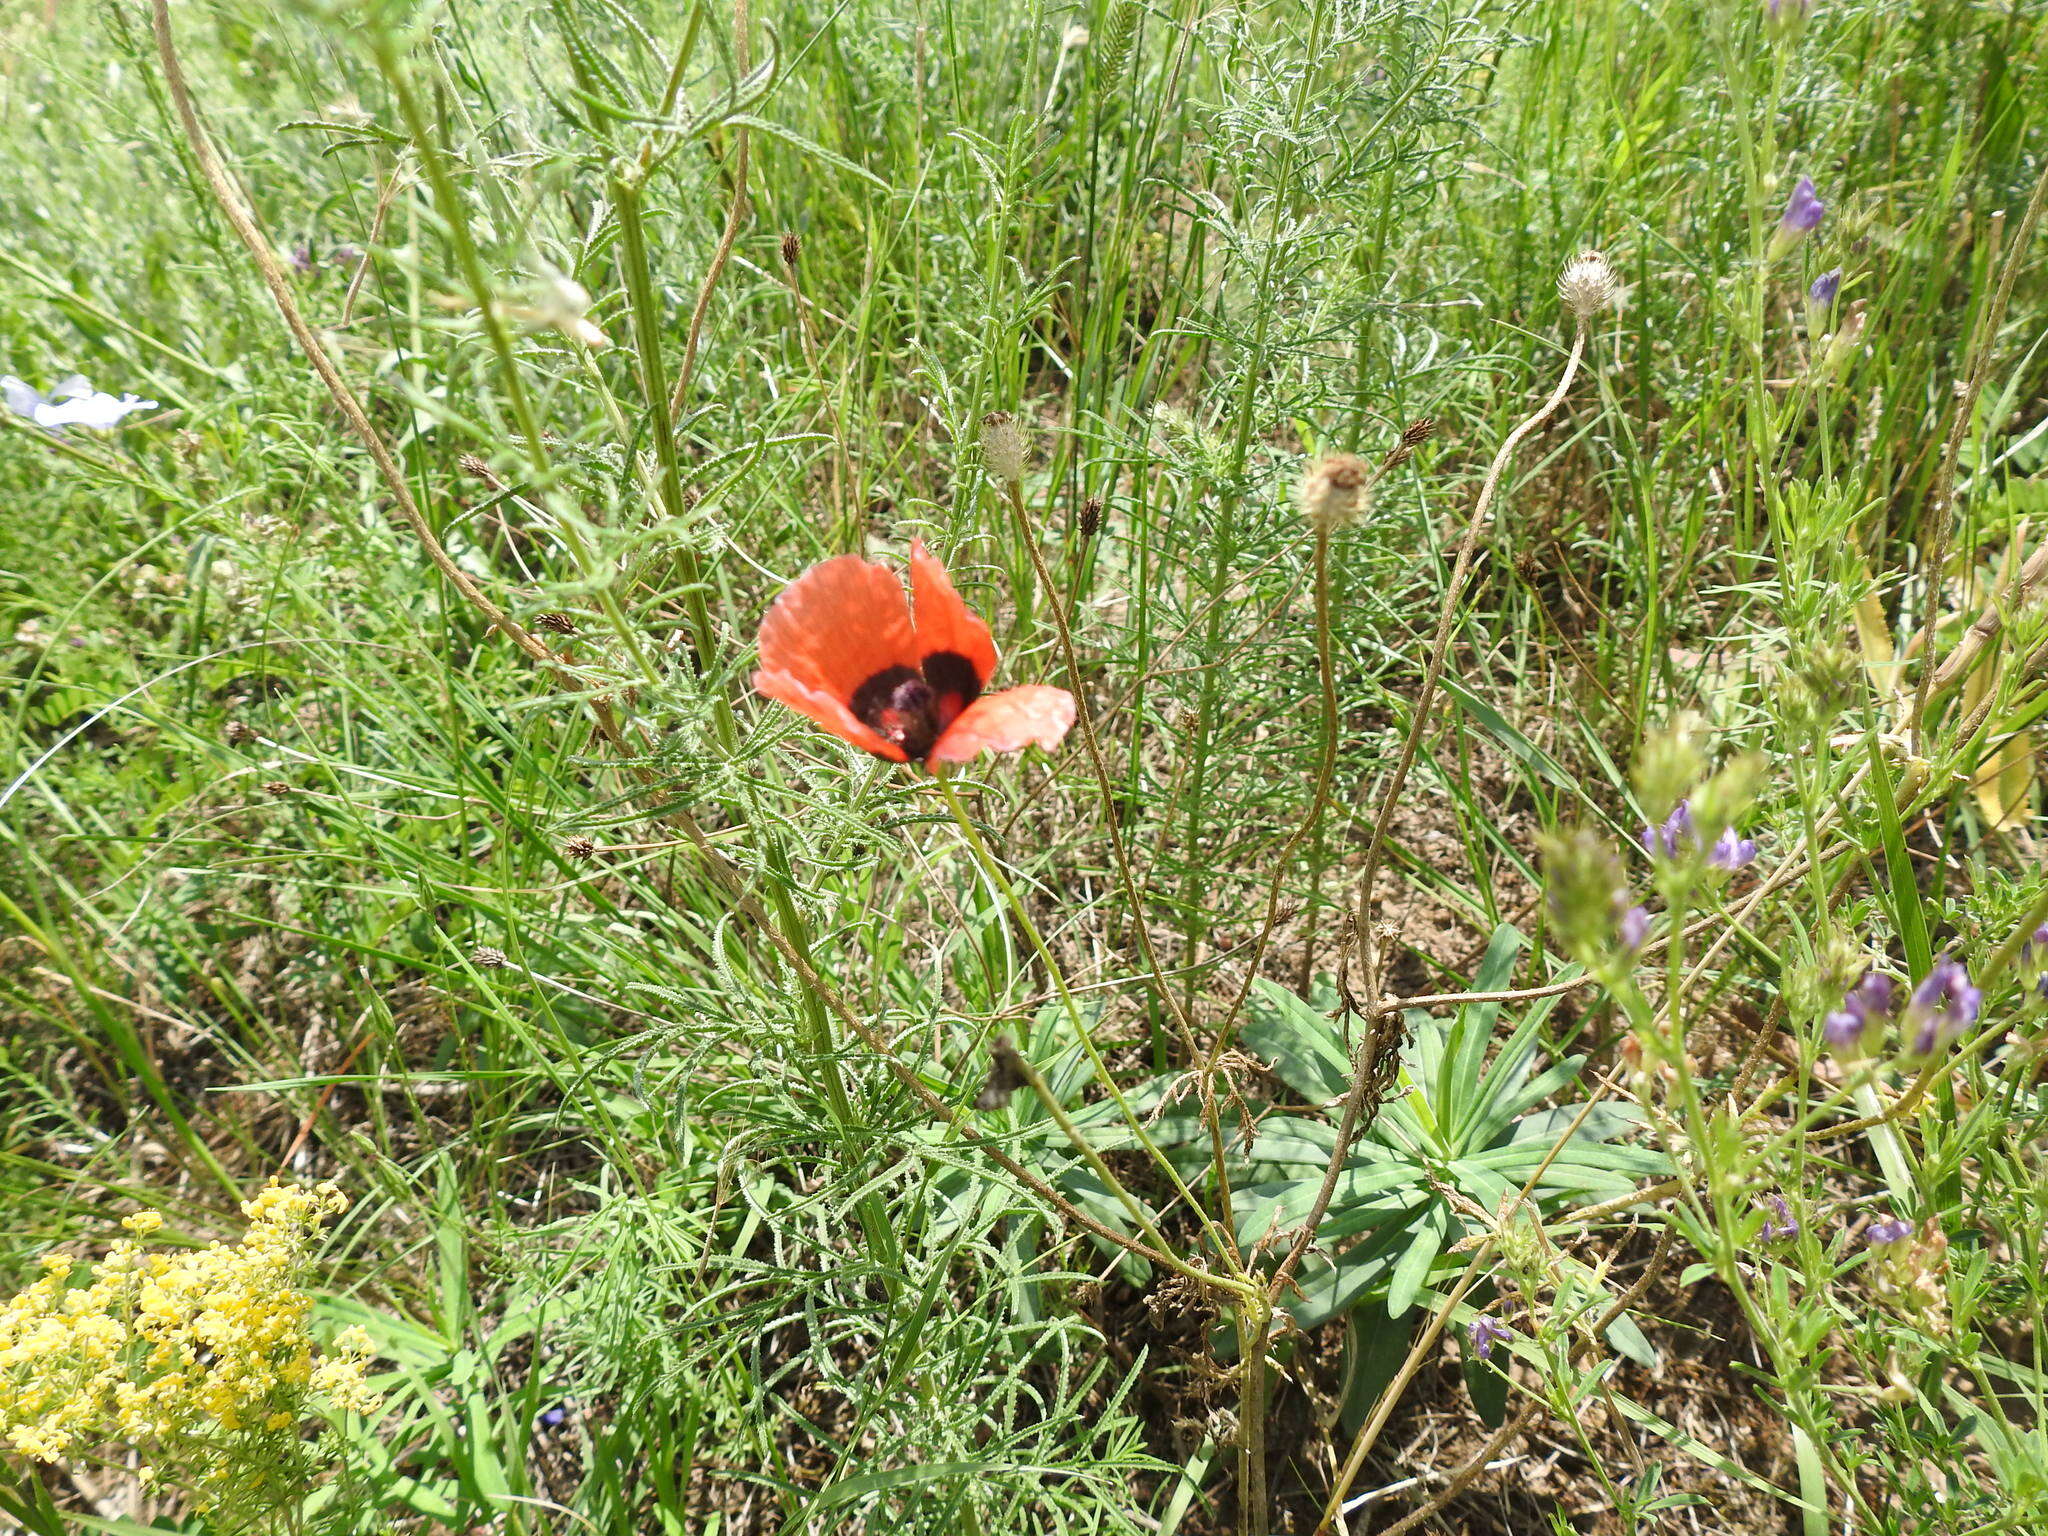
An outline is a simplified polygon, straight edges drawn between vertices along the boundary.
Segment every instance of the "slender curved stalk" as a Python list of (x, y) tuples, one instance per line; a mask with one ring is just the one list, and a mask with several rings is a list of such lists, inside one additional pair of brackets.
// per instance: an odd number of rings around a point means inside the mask
[[(1490, 464), (1458, 548), (1451, 580), (1445, 594), (1422, 685), (1411, 707), (1411, 720), (1393, 776), (1384, 790), (1360, 876), (1355, 920), (1369, 1023), (1375, 1025), (1384, 1011), (1380, 959), (1372, 927), (1374, 883), (1392, 820), (1430, 720), (1430, 709), (1446, 662), (1462, 593), (1476, 556), (1480, 535), (1505, 469), (1519, 443), (1559, 407), (1576, 375), (1588, 340), (1589, 324), (1581, 317), (1562, 376), (1542, 405), (1509, 433)], [(1314, 1201), (1272, 1283), (1270, 1294), (1277, 1298), (1306, 1253), (1335, 1194), (1352, 1138), (1356, 1135), (1377, 1065), (1377, 1029), (1369, 1027), (1353, 1061), (1353, 1080), (1342, 1109), (1335, 1143)]]
[[(668, 398), (668, 414), (672, 418), (682, 415), (693, 378), (703, 328), (716, 285), (724, 272), (749, 209), (748, 182), (751, 137), (746, 126), (734, 127), (735, 148), (732, 193), (725, 225), (708, 266), (691, 315), (684, 352), (673, 391)], [(749, 70), (749, 0), (733, 0), (734, 57), (736, 74), (743, 79)]]

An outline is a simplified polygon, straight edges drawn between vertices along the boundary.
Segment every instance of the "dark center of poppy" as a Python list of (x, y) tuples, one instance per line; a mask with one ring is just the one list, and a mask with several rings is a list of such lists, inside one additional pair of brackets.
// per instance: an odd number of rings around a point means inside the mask
[(969, 660), (955, 652), (936, 652), (924, 659), (922, 672), (904, 665), (888, 667), (868, 678), (854, 692), (848, 704), (857, 718), (902, 750), (909, 760), (923, 762), (942, 733), (981, 691), (981, 682)]

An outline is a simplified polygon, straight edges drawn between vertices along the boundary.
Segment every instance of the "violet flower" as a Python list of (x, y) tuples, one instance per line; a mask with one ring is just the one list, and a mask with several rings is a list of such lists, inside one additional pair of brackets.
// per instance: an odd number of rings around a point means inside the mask
[(1771, 256), (1780, 257), (1795, 247), (1821, 223), (1827, 207), (1818, 197), (1812, 177), (1803, 175), (1799, 178), (1789, 197), (1771, 242)]
[(1638, 836), (1647, 853), (1654, 857), (1676, 858), (1686, 844), (1697, 842), (1697, 832), (1688, 801), (1682, 799), (1675, 806), (1662, 826), (1646, 825)]
[(1758, 849), (1754, 839), (1740, 838), (1732, 827), (1725, 829), (1707, 854), (1707, 863), (1714, 867), (1731, 871), (1740, 869), (1756, 860)]
[(1874, 1223), (1865, 1230), (1864, 1240), (1867, 1245), (1874, 1246), (1888, 1245), (1902, 1240), (1911, 1234), (1910, 1225), (1897, 1217), (1889, 1217)]
[(1617, 923), (1617, 938), (1622, 949), (1631, 952), (1639, 950), (1647, 938), (1651, 919), (1649, 911), (1645, 906), (1638, 904), (1627, 909)]
[(1782, 1194), (1773, 1194), (1768, 1201), (1775, 1210), (1777, 1218), (1775, 1222), (1767, 1217), (1760, 1230), (1759, 1236), (1768, 1242), (1796, 1236), (1800, 1230), (1800, 1224), (1790, 1211)]
[(1467, 1339), (1476, 1357), (1482, 1360), (1490, 1358), (1496, 1341), (1512, 1338), (1512, 1331), (1492, 1317), (1481, 1315), (1467, 1326)]
[(1840, 266), (1823, 273), (1814, 280), (1808, 291), (1809, 302), (1818, 309), (1825, 309), (1833, 304), (1839, 291), (1843, 275)]
[(1872, 1025), (1879, 1025), (1891, 1015), (1894, 988), (1890, 977), (1868, 969), (1845, 998), (1843, 1008), (1828, 1015), (1823, 1024), (1823, 1035), (1830, 1048), (1840, 1054), (1853, 1057), (1864, 1053), (1873, 1042), (1868, 1038)]
[(1981, 1007), (1982, 991), (1970, 981), (1965, 965), (1951, 956), (1939, 958), (1926, 976), (1916, 987), (1905, 1010), (1905, 1023), (1910, 1029), (1911, 1054), (1919, 1058), (1931, 1055), (1938, 1046), (1953, 1040), (1977, 1020)]

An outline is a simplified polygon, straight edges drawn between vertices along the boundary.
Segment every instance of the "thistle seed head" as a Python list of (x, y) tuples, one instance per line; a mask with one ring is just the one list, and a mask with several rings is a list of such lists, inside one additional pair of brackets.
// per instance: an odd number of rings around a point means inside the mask
[(1587, 250), (1572, 259), (1563, 270), (1558, 283), (1560, 296), (1567, 307), (1579, 321), (1589, 321), (1598, 313), (1616, 307), (1620, 294), (1619, 281), (1602, 253), (1596, 250)]
[(1328, 535), (1357, 521), (1368, 508), (1371, 473), (1369, 466), (1355, 455), (1341, 453), (1322, 456), (1309, 464), (1297, 491), (1297, 502), (1315, 532)]
[(1027, 453), (1027, 446), (1024, 434), (1014, 415), (1006, 411), (995, 411), (982, 417), (980, 440), (985, 466), (992, 477), (1004, 483), (1019, 483), (1023, 477)]

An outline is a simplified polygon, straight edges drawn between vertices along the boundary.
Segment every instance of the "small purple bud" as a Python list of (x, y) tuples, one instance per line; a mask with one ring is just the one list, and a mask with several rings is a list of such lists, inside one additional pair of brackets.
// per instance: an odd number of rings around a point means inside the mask
[(2017, 960), (2021, 965), (2048, 964), (2048, 923), (2044, 923), (2023, 941), (2018, 949)]
[(1825, 205), (1817, 196), (1811, 176), (1801, 176), (1792, 191), (1770, 243), (1769, 256), (1774, 259), (1783, 256), (1794, 248), (1821, 223), (1826, 211)]
[(1724, 830), (1708, 853), (1707, 862), (1712, 866), (1726, 870), (1738, 870), (1756, 860), (1758, 850), (1754, 839), (1740, 838), (1732, 827)]
[(1650, 926), (1650, 915), (1646, 907), (1637, 904), (1624, 912), (1617, 925), (1617, 937), (1622, 949), (1632, 952), (1640, 949), (1647, 938)]
[(364, 254), (360, 248), (350, 244), (343, 244), (335, 249), (330, 255), (329, 260), (334, 266), (351, 268), (361, 262)]
[(1780, 221), (1781, 228), (1788, 233), (1801, 236), (1809, 233), (1821, 223), (1827, 208), (1817, 195), (1815, 184), (1810, 176), (1801, 176), (1789, 197)]
[(1870, 1048), (1872, 1027), (1889, 1018), (1892, 1009), (1893, 987), (1890, 977), (1868, 969), (1845, 998), (1843, 1008), (1828, 1015), (1823, 1024), (1823, 1037), (1832, 1050), (1846, 1056), (1857, 1056)]
[(1902, 1240), (1911, 1234), (1910, 1225), (1896, 1217), (1879, 1220), (1867, 1228), (1864, 1237), (1866, 1244), (1873, 1246), (1888, 1245)]
[(290, 251), (290, 260), (294, 269), (302, 275), (309, 274), (314, 268), (314, 260), (310, 245), (301, 241)]
[(1490, 1316), (1480, 1316), (1468, 1325), (1467, 1332), (1468, 1342), (1477, 1358), (1484, 1360), (1490, 1358), (1496, 1341), (1512, 1338), (1512, 1331)]
[(536, 1423), (543, 1428), (551, 1429), (559, 1427), (567, 1418), (566, 1406), (558, 1405), (545, 1410), (537, 1416)]
[(1842, 279), (1842, 268), (1836, 267), (1818, 276), (1808, 290), (1809, 302), (1817, 308), (1825, 309), (1833, 304), (1839, 291)]

